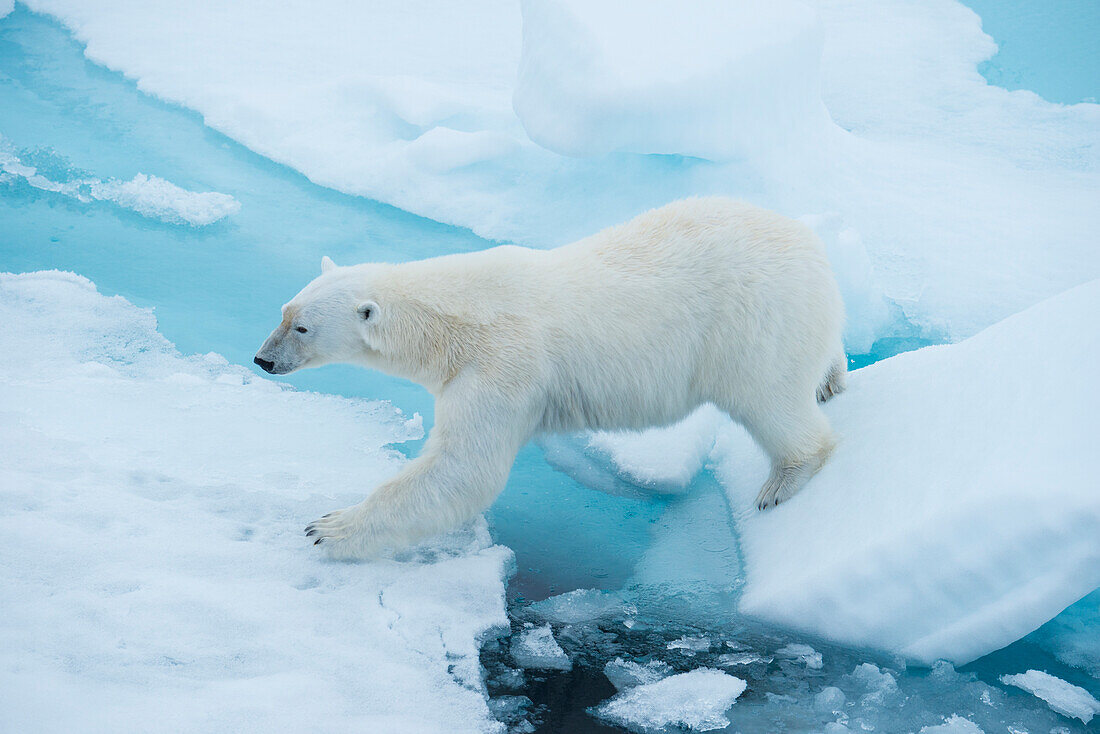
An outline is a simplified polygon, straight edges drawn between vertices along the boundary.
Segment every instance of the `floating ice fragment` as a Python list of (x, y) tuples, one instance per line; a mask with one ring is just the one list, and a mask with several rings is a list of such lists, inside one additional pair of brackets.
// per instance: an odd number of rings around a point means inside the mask
[(776, 651), (776, 655), (783, 657), (794, 659), (804, 665), (809, 669), (821, 669), (823, 665), (822, 655), (810, 646), (803, 644), (791, 643)]
[(555, 639), (550, 624), (539, 627), (529, 627), (520, 632), (512, 642), (511, 653), (517, 665), (523, 668), (546, 669), (567, 671), (572, 669), (572, 662)]
[(620, 693), (589, 711), (596, 716), (638, 732), (654, 732), (673, 725), (696, 731), (710, 731), (727, 727), (730, 723), (725, 713), (746, 688), (748, 684), (743, 680), (714, 669), (701, 668), (671, 676), (656, 682), (635, 687)]
[(896, 680), (892, 674), (886, 671), (882, 671), (879, 667), (871, 663), (863, 663), (855, 668), (850, 676), (851, 680), (864, 688), (867, 692), (861, 699), (864, 704), (881, 705), (889, 697), (898, 692), (898, 688)]
[(772, 661), (773, 657), (763, 657), (753, 652), (739, 652), (739, 653), (721, 654), (717, 660), (717, 664), (723, 667), (728, 667), (744, 665), (748, 665), (756, 663), (768, 663)]
[(709, 650), (711, 646), (711, 642), (707, 637), (701, 636), (689, 636), (685, 635), (675, 640), (668, 642), (666, 647), (670, 650), (679, 650), (685, 654), (692, 656), (698, 652), (705, 652)]
[(984, 731), (976, 724), (956, 714), (948, 718), (942, 725), (927, 726), (920, 729), (920, 734), (984, 734)]
[(1100, 702), (1084, 689), (1042, 671), (1033, 669), (1021, 674), (1001, 676), (1002, 683), (1020, 688), (1045, 701), (1051, 709), (1067, 717), (1079, 719), (1087, 725), (1100, 710)]
[(846, 700), (846, 696), (840, 688), (833, 686), (827, 686), (814, 696), (814, 707), (819, 710), (832, 712), (842, 710)]
[(622, 599), (613, 593), (592, 589), (578, 589), (566, 593), (550, 597), (544, 600), (531, 604), (528, 609), (543, 619), (564, 624), (573, 624), (590, 621), (611, 615), (623, 608)]
[(643, 664), (635, 661), (627, 660), (618, 657), (605, 664), (604, 673), (617, 690), (621, 691), (631, 687), (653, 683), (663, 679), (673, 674), (675, 670), (665, 662), (657, 660), (651, 660)]
[(240, 211), (240, 203), (232, 196), (217, 192), (195, 192), (184, 189), (162, 178), (139, 173), (129, 181), (108, 180), (91, 182), (90, 191), (93, 198), (113, 202), (120, 206), (134, 211), (144, 216), (175, 224), (188, 224), (192, 226), (203, 226), (211, 224)]

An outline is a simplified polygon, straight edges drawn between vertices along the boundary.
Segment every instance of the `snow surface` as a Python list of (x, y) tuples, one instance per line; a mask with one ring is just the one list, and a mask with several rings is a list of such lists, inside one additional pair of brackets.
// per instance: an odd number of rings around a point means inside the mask
[(638, 12), (627, 12), (614, 0), (559, 0), (552, 2), (525, 0), (523, 51), (513, 107), (531, 139), (546, 149), (568, 156), (590, 156), (618, 152), (676, 154), (715, 160), (750, 158), (796, 136), (814, 137), (831, 126), (820, 92), (821, 33), (815, 13), (801, 2), (786, 0), (742, 4), (711, 0), (693, 3), (690, 10), (676, 0), (651, 0)]
[[(752, 500), (767, 474), (766, 459), (744, 431), (727, 420), (718, 423), (718, 437), (710, 456), (687, 469), (674, 451), (669, 460), (679, 476), (693, 476), (708, 460), (726, 491), (740, 540), (745, 580), (741, 612), (838, 642), (889, 650), (928, 664), (940, 658), (965, 663), (1023, 637), (1100, 585), (1100, 501), (1087, 457), (1100, 430), (1100, 394), (1093, 367), (1100, 359), (1100, 337), (1092, 323), (1100, 309), (1100, 280), (1048, 300), (961, 343), (905, 353), (851, 373), (849, 390), (824, 406), (841, 440), (828, 464), (799, 495), (773, 512), (756, 512)], [(711, 440), (707, 420), (685, 422), (697, 434), (687, 439), (683, 426), (623, 435), (625, 445), (649, 445), (649, 452), (608, 451), (621, 475), (631, 475), (630, 458), (643, 455), (646, 472), (666, 441), (704, 445)]]
[(492, 544), (483, 521), (393, 560), (357, 565), (327, 562), (310, 550), (301, 534), (302, 523), (328, 508), (353, 501), (405, 461), (387, 445), (422, 436), (421, 418), (404, 416), (387, 404), (286, 390), (212, 354), (183, 357), (157, 332), (154, 316), (118, 297), (106, 297), (80, 276), (54, 271), (0, 276), (0, 318), (11, 327), (0, 333), (0, 544), (5, 559), (0, 575), (0, 707), (7, 728), (26, 731), (502, 731), (488, 711), (478, 657), (481, 638), (508, 625), (503, 588), (513, 554)]
[(57, 172), (63, 175), (62, 181), (51, 177), (19, 158), (4, 138), (0, 135), (0, 183), (6, 178), (20, 180), (37, 189), (62, 195), (80, 202), (107, 201), (146, 217), (174, 224), (186, 224), (197, 227), (212, 224), (240, 211), (240, 203), (232, 196), (217, 192), (192, 192), (160, 177), (138, 173), (129, 182), (115, 179), (101, 180), (70, 170)]
[(638, 732), (660, 731), (672, 725), (695, 731), (709, 731), (726, 728), (731, 723), (725, 714), (747, 687), (744, 680), (714, 669), (700, 668), (627, 689), (597, 706), (592, 712), (598, 717)]
[(1100, 702), (1084, 689), (1042, 671), (1029, 670), (1025, 673), (1001, 676), (1000, 681), (1007, 685), (1013, 685), (1031, 693), (1046, 702), (1051, 709), (1068, 717), (1080, 719), (1083, 723), (1088, 724), (1096, 714), (1100, 714)]
[(958, 339), (1051, 295), (1100, 275), (1100, 254), (1092, 236), (1100, 222), (1100, 105), (1056, 105), (1025, 91), (1010, 92), (987, 84), (976, 67), (996, 51), (975, 13), (955, 1), (837, 0), (682, 4), (653, 0), (616, 14), (614, 4), (557, 0), (523, 3), (489, 0), (461, 4), (402, 0), (357, 4), (330, 0), (274, 10), (260, 1), (217, 2), (30, 0), (29, 6), (59, 17), (86, 45), (89, 58), (129, 75), (141, 89), (199, 111), (208, 125), (327, 186), (367, 196), (488, 236), (541, 245), (560, 244), (680, 196), (713, 193), (735, 195), (815, 222), (834, 260), (850, 315), (846, 338), (851, 351), (868, 352), (874, 340), (912, 326), (927, 335)]
[(511, 654), (516, 664), (522, 668), (547, 669), (568, 671), (572, 669), (572, 662), (555, 639), (550, 624), (537, 627), (529, 627), (518, 634), (512, 641)]

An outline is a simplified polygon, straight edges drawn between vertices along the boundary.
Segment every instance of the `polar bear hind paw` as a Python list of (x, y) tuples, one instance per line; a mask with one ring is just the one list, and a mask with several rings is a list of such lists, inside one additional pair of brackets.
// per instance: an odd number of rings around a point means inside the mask
[(760, 511), (773, 507), (787, 500), (800, 490), (808, 479), (811, 472), (806, 464), (800, 465), (790, 465), (774, 467), (759, 493), (757, 499), (757, 506)]
[(816, 391), (816, 398), (818, 403), (825, 403), (833, 397), (843, 392), (846, 388), (846, 379), (847, 375), (846, 362), (839, 360), (833, 364), (824, 380), (818, 387)]

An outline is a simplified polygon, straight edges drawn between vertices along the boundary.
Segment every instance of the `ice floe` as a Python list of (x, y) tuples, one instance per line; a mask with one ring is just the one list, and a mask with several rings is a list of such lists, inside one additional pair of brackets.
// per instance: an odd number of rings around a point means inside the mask
[(6, 560), (0, 573), (0, 706), (6, 726), (23, 730), (139, 731), (169, 720), (175, 730), (448, 731), (504, 731), (487, 707), (478, 654), (483, 637), (508, 626), (503, 591), (513, 554), (492, 543), (483, 520), (396, 559), (355, 565), (328, 562), (307, 548), (300, 527), (336, 499), (352, 502), (405, 461), (389, 444), (422, 436), (419, 416), (406, 417), (387, 404), (286, 390), (212, 354), (185, 357), (157, 332), (153, 313), (100, 293), (84, 278), (64, 272), (0, 275), (0, 315), (9, 327), (0, 334), (0, 543)]

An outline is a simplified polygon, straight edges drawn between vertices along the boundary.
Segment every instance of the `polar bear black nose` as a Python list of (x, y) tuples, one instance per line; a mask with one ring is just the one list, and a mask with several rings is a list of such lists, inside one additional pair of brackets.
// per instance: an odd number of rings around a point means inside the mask
[(274, 373), (274, 362), (262, 359), (258, 356), (254, 358), (254, 362), (264, 370), (269, 373)]

